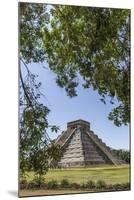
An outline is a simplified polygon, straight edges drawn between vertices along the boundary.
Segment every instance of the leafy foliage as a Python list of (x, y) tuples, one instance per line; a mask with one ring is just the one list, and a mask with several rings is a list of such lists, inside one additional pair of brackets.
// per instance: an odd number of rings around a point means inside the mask
[(101, 188), (105, 188), (106, 186), (106, 184), (104, 180), (98, 180), (96, 183), (96, 188), (101, 189)]
[(95, 185), (94, 181), (90, 180), (88, 181), (87, 182), (86, 187), (89, 188), (94, 188), (95, 186)]
[(40, 98), (41, 94), (40, 89), (41, 83), (37, 83), (36, 78), (37, 77), (33, 74), (27, 69), (28, 71), (27, 77), (25, 77), (25, 81), (23, 81), (22, 75), (20, 70), (20, 165), (21, 173), (24, 177), (26, 171), (32, 170), (37, 173), (36, 174), (36, 175), (40, 181), (41, 179), (43, 174), (47, 172), (49, 164), (50, 164), (50, 160), (54, 159), (56, 161), (58, 158), (61, 152), (60, 151), (60, 147), (53, 142), (52, 143), (47, 133), (47, 129), (48, 127), (52, 129), (52, 131), (53, 131), (57, 132), (58, 128), (54, 125), (55, 126), (50, 126), (48, 123), (47, 117), (50, 111), (49, 109), (40, 102)]
[(126, 190), (129, 190), (130, 188), (130, 184), (129, 182), (123, 183), (109, 184), (103, 181), (104, 180), (99, 180), (96, 182), (91, 181), (91, 180), (81, 184), (79, 183), (74, 182), (72, 183), (67, 180), (69, 179), (65, 179), (68, 184), (66, 185), (61, 185), (58, 181), (53, 179), (47, 182), (44, 182), (42, 178), (42, 181), (40, 185), (38, 179), (35, 179), (31, 181), (33, 182), (27, 183), (29, 182), (22, 182), (21, 180), (21, 188), (24, 189), (39, 189), (40, 186), (43, 189), (53, 189), (53, 190), (58, 188), (59, 190), (68, 189), (73, 189), (77, 190), (78, 189), (82, 189), (83, 192), (85, 189), (88, 190), (90, 189), (90, 191), (102, 191), (102, 189), (106, 191)]
[(68, 179), (62, 179), (60, 184), (61, 188), (68, 188), (70, 183), (69, 183)]
[(20, 56), (22, 56), (26, 63), (35, 62), (41, 62), (45, 60), (45, 53), (44, 49), (42, 45), (42, 37), (43, 39), (42, 30), (45, 26), (46, 27), (49, 21), (49, 16), (47, 12), (46, 11), (46, 5), (42, 4), (34, 3), (27, 3), (21, 2), (19, 5), (20, 14), (19, 18), (20, 32)]
[(57, 75), (57, 84), (65, 89), (70, 97), (77, 96), (76, 88), (79, 82), (79, 75), (83, 78), (84, 82), (83, 87), (87, 88), (91, 87), (101, 95), (101, 101), (106, 103), (105, 97), (110, 96), (112, 105), (114, 102), (114, 96), (118, 99), (120, 105), (109, 114), (109, 119), (114, 121), (115, 125), (120, 126), (120, 125), (129, 123), (130, 119), (130, 47), (130, 11), (123, 9), (99, 8), (68, 6), (54, 6), (51, 10), (52, 15), (51, 28), (44, 28), (45, 33), (44, 36), (45, 51), (47, 52), (47, 58), (50, 69), (54, 71)]
[(109, 119), (114, 121), (115, 125), (119, 126), (130, 122), (130, 10), (124, 9), (98, 8), (70, 6), (47, 6), (43, 4), (39, 4), (21, 3), (20, 28), (21, 33), (20, 38), (20, 53), (26, 62), (43, 62), (47, 60), (50, 69), (56, 73), (57, 77), (56, 81), (59, 86), (65, 88), (69, 96), (72, 97), (77, 95), (76, 89), (79, 83), (79, 75), (84, 79), (83, 87), (87, 89), (91, 87), (95, 90), (97, 90), (101, 97), (100, 100), (104, 103), (106, 103), (106, 95), (111, 98), (110, 103), (114, 104), (114, 99), (118, 99), (119, 105), (112, 110), (109, 115)]
[(121, 149), (117, 150), (114, 149), (112, 150), (114, 154), (115, 154), (123, 160), (127, 162), (125, 163), (130, 163), (130, 151)]
[[(60, 147), (51, 141), (47, 133), (47, 129), (50, 128), (52, 132), (56, 132), (60, 128), (56, 126), (51, 126), (48, 122), (47, 118), (50, 111), (41, 101), (39, 97), (44, 96), (40, 91), (41, 83), (36, 81), (37, 75), (33, 74), (29, 69), (27, 64), (31, 62), (42, 62), (45, 58), (45, 53), (42, 47), (42, 28), (46, 26), (49, 20), (49, 16), (46, 11), (46, 7), (42, 4), (20, 3), (20, 20), (19, 18), (20, 26), (20, 166), (21, 174), (24, 178), (26, 171), (33, 170), (35, 173), (35, 177), (39, 184), (43, 183), (42, 182), (42, 175), (46, 174), (51, 160), (57, 160), (61, 152)], [(26, 71), (26, 75), (24, 79), (24, 71)]]
[(38, 188), (46, 186), (45, 185), (45, 178), (44, 177), (40, 175), (41, 176), (35, 175), (35, 177), (34, 178), (30, 184), (33, 186), (35, 187), (33, 188)]
[(52, 180), (47, 183), (47, 188), (50, 189), (57, 189), (58, 187), (58, 182), (56, 180)]

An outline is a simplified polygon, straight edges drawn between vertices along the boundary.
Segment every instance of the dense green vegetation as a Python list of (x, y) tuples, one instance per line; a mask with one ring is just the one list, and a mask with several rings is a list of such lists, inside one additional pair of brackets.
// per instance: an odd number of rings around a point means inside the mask
[(118, 149), (114, 150), (116, 149), (111, 150), (113, 151), (113, 153), (117, 155), (117, 157), (121, 158), (123, 160), (127, 163), (130, 163), (130, 151), (121, 149), (117, 150)]
[(65, 89), (70, 97), (78, 95), (76, 89), (79, 83), (79, 74), (83, 79), (83, 88), (87, 89), (91, 87), (100, 94), (100, 98), (103, 103), (106, 103), (106, 95), (111, 98), (110, 102), (114, 105), (114, 98), (118, 98), (119, 105), (110, 112), (109, 119), (114, 121), (115, 126), (119, 126), (123, 124), (128, 124), (130, 120), (130, 48), (130, 10), (121, 9), (101, 8), (71, 6), (70, 6), (54, 6), (52, 9), (52, 20), (50, 21), (51, 29), (45, 27), (44, 38), (44, 44), (47, 54), (47, 58), (50, 69), (56, 73), (57, 77), (57, 84)]

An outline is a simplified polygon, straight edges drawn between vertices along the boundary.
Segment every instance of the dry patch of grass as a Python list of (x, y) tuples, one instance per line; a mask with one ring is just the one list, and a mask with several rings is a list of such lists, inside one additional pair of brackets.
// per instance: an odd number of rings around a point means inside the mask
[(64, 189), (60, 190), (62, 189), (58, 190), (21, 190), (19, 195), (20, 197), (33, 196), (39, 196), (52, 195), (67, 194), (76, 194), (81, 193), (94, 192), (92, 191), (87, 190), (81, 191), (83, 190), (76, 190)]

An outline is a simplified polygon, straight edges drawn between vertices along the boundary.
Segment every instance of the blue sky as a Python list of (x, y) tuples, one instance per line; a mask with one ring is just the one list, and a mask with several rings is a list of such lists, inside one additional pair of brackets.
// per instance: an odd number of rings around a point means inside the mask
[[(52, 139), (56, 138), (62, 131), (66, 129), (67, 122), (79, 119), (82, 119), (90, 122), (90, 126), (92, 131), (96, 134), (109, 146), (117, 149), (121, 148), (125, 149), (129, 149), (129, 126), (116, 127), (111, 120), (110, 122), (107, 117), (113, 106), (109, 102), (105, 105), (100, 101), (100, 97), (97, 92), (90, 89), (85, 89), (80, 85), (77, 90), (78, 96), (73, 98), (68, 97), (64, 89), (57, 86), (55, 79), (56, 77), (54, 73), (48, 69), (44, 69), (42, 66), (44, 65), (34, 64), (30, 64), (29, 69), (36, 74), (40, 75), (37, 80), (42, 82), (41, 91), (46, 95), (46, 99), (42, 98), (42, 101), (51, 111), (48, 117), (49, 123), (53, 125), (59, 125), (60, 129), (57, 134), (52, 132), (48, 129), (49, 134)], [(80, 82), (81, 84), (81, 79)]]

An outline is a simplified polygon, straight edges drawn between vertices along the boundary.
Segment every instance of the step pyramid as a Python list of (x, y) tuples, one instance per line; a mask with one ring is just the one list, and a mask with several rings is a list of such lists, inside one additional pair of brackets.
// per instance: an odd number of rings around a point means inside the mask
[(79, 119), (81, 120), (78, 120), (67, 123), (67, 130), (63, 132), (62, 133), (56, 140), (56, 143), (60, 145), (63, 149), (63, 153), (60, 159), (57, 163), (56, 166), (61, 168), (68, 167), (82, 167), (95, 165), (110, 164), (117, 165), (125, 163), (114, 155), (113, 154), (108, 146), (104, 143), (102, 141), (98, 136), (94, 134), (94, 132), (90, 130), (90, 123), (86, 121)]

